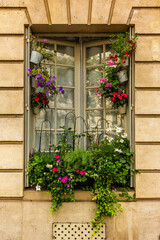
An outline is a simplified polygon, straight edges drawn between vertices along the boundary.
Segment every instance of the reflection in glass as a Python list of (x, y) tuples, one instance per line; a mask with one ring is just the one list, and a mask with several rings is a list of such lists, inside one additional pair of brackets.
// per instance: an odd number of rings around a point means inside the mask
[(55, 76), (55, 66), (54, 65), (42, 64), (42, 69), (47, 71), (50, 77), (51, 75), (51, 77)]
[(66, 125), (65, 122), (65, 118), (67, 113), (72, 112), (69, 110), (57, 110), (57, 129), (60, 129), (60, 127), (66, 126), (66, 128), (72, 128), (73, 130), (74, 124), (74, 119), (73, 114), (69, 114), (67, 118)]
[[(54, 142), (54, 132), (50, 131), (52, 132), (48, 131), (42, 131), (41, 139), (41, 143), (40, 150), (43, 151), (49, 151), (50, 143), (51, 140), (51, 146)], [(40, 136), (41, 131), (40, 133), (40, 131), (36, 131), (36, 143), (35, 150), (37, 151), (39, 150)]]
[(68, 67), (57, 67), (57, 83), (58, 85), (67, 86), (74, 86), (74, 68)]
[(115, 50), (114, 52), (109, 44), (106, 45), (105, 56), (105, 60), (110, 60), (110, 56), (115, 54)]
[[(36, 129), (39, 129), (40, 131), (42, 124), (42, 122), (45, 120), (49, 120), (51, 124), (51, 129), (55, 128), (54, 127), (54, 110), (52, 109), (47, 109), (49, 110), (44, 111), (46, 110), (41, 110), (39, 114), (37, 115), (36, 116)], [(47, 121), (43, 123), (43, 130), (48, 129), (49, 131), (50, 127), (49, 121), (48, 123)]]
[(87, 108), (95, 108), (102, 107), (103, 105), (103, 98), (100, 96), (96, 96), (96, 90), (94, 89), (88, 89), (87, 92)]
[(57, 45), (57, 63), (60, 64), (70, 65), (74, 65), (74, 47), (69, 46)]
[(106, 119), (109, 123), (109, 127), (113, 127), (119, 125), (117, 126), (121, 126), (121, 116), (120, 114), (117, 122), (117, 115), (118, 117), (117, 112), (113, 111), (107, 111), (106, 114)]
[(99, 128), (103, 128), (103, 121), (99, 121), (103, 118), (103, 110), (94, 110), (90, 111), (87, 111), (86, 114), (87, 115), (86, 118), (88, 121), (89, 130), (90, 129), (95, 129), (95, 128), (97, 125), (98, 123), (98, 128), (101, 129)]
[(103, 79), (103, 72), (99, 69), (101, 68), (89, 68), (87, 69), (86, 70), (86, 86), (92, 86), (96, 85), (95, 86), (99, 85), (99, 81), (102, 77)]
[(112, 103), (110, 99), (107, 98), (105, 99), (106, 103), (106, 109), (112, 109), (113, 108)]
[(65, 92), (63, 96), (62, 94), (57, 95), (57, 107), (66, 108), (73, 108), (74, 106), (74, 89), (64, 89)]
[(95, 47), (90, 47), (86, 48), (86, 65), (94, 65), (101, 64), (101, 62), (103, 59), (103, 46), (93, 46)]

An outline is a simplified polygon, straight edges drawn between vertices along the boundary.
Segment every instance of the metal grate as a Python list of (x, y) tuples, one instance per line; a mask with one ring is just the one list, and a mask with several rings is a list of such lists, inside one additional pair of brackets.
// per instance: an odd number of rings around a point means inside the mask
[(92, 227), (90, 223), (53, 223), (53, 239), (56, 240), (105, 240), (105, 224), (102, 225), (100, 230), (98, 234), (95, 236), (91, 238), (91, 233), (92, 235), (93, 231)]

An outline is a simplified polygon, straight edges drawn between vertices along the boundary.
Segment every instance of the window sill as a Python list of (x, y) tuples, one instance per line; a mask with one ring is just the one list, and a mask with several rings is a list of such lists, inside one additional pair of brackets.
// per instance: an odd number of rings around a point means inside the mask
[[(52, 199), (50, 194), (49, 194), (45, 191), (37, 191), (29, 189), (27, 189), (24, 191), (24, 195), (23, 200), (26, 201), (51, 201), (51, 199)], [(75, 190), (75, 200), (78, 201), (95, 201), (93, 200), (92, 200), (93, 194), (92, 196), (92, 192), (89, 191)], [(132, 197), (133, 197), (133, 196), (135, 192), (134, 190), (133, 190), (129, 192)], [(120, 198), (120, 201), (126, 201), (125, 198)], [(118, 191), (116, 193), (117, 195), (121, 193), (122, 192)]]

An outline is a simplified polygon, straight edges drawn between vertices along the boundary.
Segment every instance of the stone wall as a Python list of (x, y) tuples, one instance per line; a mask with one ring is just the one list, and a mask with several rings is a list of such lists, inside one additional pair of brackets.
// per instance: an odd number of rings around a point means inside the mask
[(41, 24), (69, 24), (72, 28), (72, 24), (118, 24), (135, 25), (135, 30), (139, 35), (138, 45), (135, 57), (135, 137), (136, 159), (136, 168), (141, 170), (141, 174), (136, 176), (136, 181), (135, 190), (138, 201), (135, 203), (123, 203), (125, 212), (116, 217), (110, 219), (106, 219), (107, 240), (158, 240), (160, 235), (159, 227), (160, 225), (160, 160), (159, 156), (160, 152), (160, 102), (159, 98), (160, 94), (160, 4), (158, 0), (101, 0), (85, 0), (81, 1), (67, 0), (33, 0), (2, 0), (0, 3), (0, 47), (0, 95), (1, 99), (0, 110), (0, 224), (0, 239), (5, 240), (31, 240), (35, 239), (52, 240), (52, 224), (54, 221), (85, 222), (90, 221), (94, 215), (96, 204), (86, 198), (82, 201), (78, 199), (76, 203), (65, 203), (58, 213), (54, 216), (49, 212), (50, 200), (42, 193), (38, 194), (37, 198), (33, 198), (28, 194), (26, 199), (26, 191), (24, 188), (24, 45), (25, 41), (24, 32), (24, 25)]

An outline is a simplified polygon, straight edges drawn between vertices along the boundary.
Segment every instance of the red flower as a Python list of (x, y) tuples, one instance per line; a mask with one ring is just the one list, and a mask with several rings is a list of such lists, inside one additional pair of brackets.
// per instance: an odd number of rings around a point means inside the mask
[(112, 99), (110, 100), (115, 101), (115, 98), (113, 97), (110, 98)]
[(113, 56), (110, 56), (110, 59), (113, 59)]
[(115, 55), (115, 59), (116, 58), (119, 56)]
[(128, 54), (129, 59), (131, 56), (131, 54)]
[(118, 100), (122, 100), (122, 96), (120, 95), (116, 96), (120, 99)]
[(123, 52), (125, 53), (123, 54), (128, 56), (128, 52)]
[(37, 96), (39, 96), (39, 93), (37, 93)]
[(128, 96), (127, 94), (123, 94), (123, 95), (126, 99)]
[(45, 104), (45, 100), (42, 100), (42, 104)]
[(86, 171), (80, 171), (81, 176), (82, 175), (85, 175), (86, 173)]
[(39, 100), (39, 98), (36, 97), (35, 100), (37, 103)]
[(131, 40), (129, 40), (128, 43), (131, 44)]
[(134, 50), (135, 49), (130, 50), (133, 52)]
[(135, 43), (133, 43), (132, 46), (135, 47)]
[(123, 63), (127, 62), (125, 61), (124, 59)]
[(79, 169), (75, 169), (75, 172), (78, 173), (79, 171)]
[(49, 102), (49, 101), (47, 101), (46, 103), (48, 106)]

